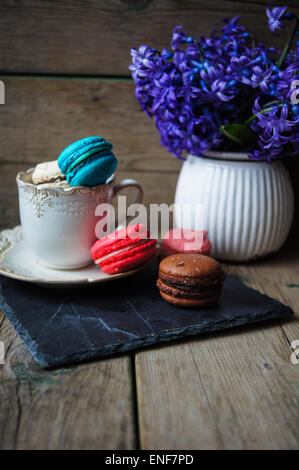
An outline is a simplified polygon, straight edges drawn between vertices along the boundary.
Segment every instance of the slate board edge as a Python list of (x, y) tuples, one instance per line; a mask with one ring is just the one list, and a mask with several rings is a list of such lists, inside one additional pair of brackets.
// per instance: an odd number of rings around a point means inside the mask
[(263, 318), (257, 317), (254, 314), (249, 317), (236, 317), (229, 321), (225, 320), (207, 324), (203, 323), (175, 329), (171, 330), (163, 330), (156, 334), (151, 334), (130, 341), (120, 342), (92, 350), (83, 351), (69, 355), (53, 357), (49, 360), (47, 355), (39, 352), (37, 343), (31, 337), (26, 329), (19, 322), (6, 302), (1, 302), (0, 307), (33, 356), (37, 363), (44, 368), (50, 368), (68, 365), (82, 361), (100, 358), (129, 351), (148, 347), (154, 344), (162, 344), (174, 340), (198, 335), (214, 331), (220, 331), (234, 327), (264, 322), (285, 317), (294, 314), (293, 309), (278, 302), (277, 309), (273, 309), (265, 314)]
[(4, 300), (0, 298), (0, 308), (6, 316), (11, 324), (19, 335), (23, 341), (26, 346), (29, 350), (38, 364), (42, 367), (49, 367), (49, 364), (44, 354), (38, 351), (38, 345), (32, 338), (28, 332), (19, 321), (14, 314), (12, 310), (8, 304)]

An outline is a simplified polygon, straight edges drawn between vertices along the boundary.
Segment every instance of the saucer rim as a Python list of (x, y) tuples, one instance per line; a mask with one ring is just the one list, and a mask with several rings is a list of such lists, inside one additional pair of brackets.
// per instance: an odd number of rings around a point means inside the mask
[[(71, 280), (51, 279), (42, 278), (26, 276), (4, 268), (3, 264), (5, 259), (6, 253), (12, 249), (17, 242), (24, 242), (21, 224), (14, 227), (0, 230), (0, 241), (5, 241), (5, 237), (10, 244), (9, 247), (0, 248), (0, 274), (7, 277), (21, 281), (38, 284), (45, 286), (60, 286), (62, 287), (67, 286), (90, 285), (96, 284), (102, 282), (106, 282), (118, 279), (132, 275), (145, 267), (147, 263), (134, 269), (120, 273), (109, 275), (107, 277), (99, 278), (87, 278)], [(81, 268), (72, 270), (70, 271), (79, 271), (85, 268)], [(5, 232), (10, 238), (2, 236)], [(61, 271), (59, 270), (51, 269), (54, 271)], [(22, 237), (18, 240), (16, 237)], [(12, 241), (13, 236), (14, 240)]]

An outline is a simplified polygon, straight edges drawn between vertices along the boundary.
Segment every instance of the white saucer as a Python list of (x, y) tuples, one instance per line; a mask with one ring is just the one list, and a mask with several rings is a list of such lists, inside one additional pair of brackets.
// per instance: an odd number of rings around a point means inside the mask
[(114, 280), (119, 278), (128, 276), (143, 268), (145, 265), (133, 270), (113, 275), (109, 275), (102, 272), (100, 268), (93, 263), (86, 267), (80, 269), (70, 270), (57, 270), (48, 268), (40, 265), (37, 258), (30, 250), (25, 243), (23, 238), (21, 226), (16, 226), (15, 228), (5, 230), (0, 232), (0, 274), (12, 278), (24, 281), (55, 287), (75, 287), (79, 285), (84, 285)]

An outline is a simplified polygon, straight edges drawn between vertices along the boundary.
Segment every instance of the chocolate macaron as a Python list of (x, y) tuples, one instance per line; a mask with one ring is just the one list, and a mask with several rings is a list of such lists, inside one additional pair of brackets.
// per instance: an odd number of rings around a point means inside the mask
[(199, 308), (215, 304), (220, 296), (223, 283), (225, 277), (219, 262), (212, 258), (201, 254), (181, 253), (183, 254), (175, 254), (167, 257), (162, 260), (159, 266), (159, 277), (157, 281), (157, 286), (163, 299), (172, 304), (179, 307), (190, 308)]

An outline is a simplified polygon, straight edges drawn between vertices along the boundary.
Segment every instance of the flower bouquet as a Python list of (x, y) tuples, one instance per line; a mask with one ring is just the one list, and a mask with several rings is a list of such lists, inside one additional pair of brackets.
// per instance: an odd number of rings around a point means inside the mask
[(164, 49), (160, 52), (146, 45), (131, 50), (132, 62), (130, 69), (136, 85), (136, 96), (143, 110), (154, 119), (161, 136), (161, 144), (177, 157), (182, 158), (183, 150), (199, 157), (203, 152), (213, 149), (246, 151), (251, 159), (270, 161), (298, 153), (299, 143), (298, 131), (299, 127), (299, 86), (299, 41), (296, 42), (299, 28), (299, 19), (285, 7), (267, 8), (268, 24), (272, 33), (284, 27), (285, 20), (292, 23), (289, 39), (282, 51), (257, 42), (252, 34), (239, 24), (239, 15), (230, 21), (226, 19), (219, 35), (216, 30), (208, 37), (201, 36), (199, 40), (187, 35), (179, 25), (174, 29), (171, 45), (172, 51)]
[[(268, 26), (273, 34), (284, 28), (287, 22), (291, 32), (282, 51), (258, 42), (251, 32), (239, 23), (239, 15), (231, 20), (225, 19), (220, 33), (215, 31), (208, 37), (203, 36), (196, 38), (189, 36), (179, 26), (174, 29), (171, 43), (172, 51), (164, 49), (160, 52), (146, 45), (131, 50), (132, 61), (130, 68), (136, 87), (136, 96), (143, 110), (154, 120), (161, 137), (161, 144), (177, 157), (184, 160), (177, 186), (175, 200), (175, 226), (193, 229), (197, 218), (195, 207), (199, 204), (203, 206), (204, 229), (208, 231), (212, 244), (212, 254), (219, 259), (241, 261), (258, 258), (278, 250), (287, 237), (292, 222), (294, 207), (293, 191), (288, 172), (279, 159), (299, 154), (299, 17), (284, 7), (267, 7)], [(190, 202), (195, 211), (187, 221), (182, 222), (176, 207)]]

